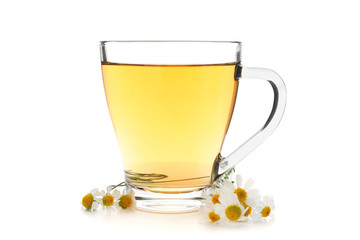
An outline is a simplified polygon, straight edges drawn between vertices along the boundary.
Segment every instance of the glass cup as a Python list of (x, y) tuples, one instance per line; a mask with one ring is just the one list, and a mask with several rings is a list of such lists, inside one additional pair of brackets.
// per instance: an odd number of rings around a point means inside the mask
[[(281, 119), (285, 108), (286, 96), (286, 88), (279, 75), (270, 69), (242, 67), (241, 62), (241, 42), (205, 41), (101, 41), (100, 45), (103, 80), (107, 102), (120, 149), (124, 168), (127, 187), (134, 189), (138, 210), (172, 213), (194, 211), (200, 207), (201, 194), (225, 173), (231, 169), (248, 154), (259, 145), (275, 130)], [(269, 82), (274, 92), (274, 102), (269, 118), (260, 130), (228, 156), (222, 157), (220, 151), (230, 123), (236, 99), (239, 79), (262, 79)]]

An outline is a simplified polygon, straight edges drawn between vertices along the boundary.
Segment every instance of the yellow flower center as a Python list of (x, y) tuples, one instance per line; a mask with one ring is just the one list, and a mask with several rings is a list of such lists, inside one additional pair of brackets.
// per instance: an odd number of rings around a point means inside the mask
[(83, 197), (82, 201), (82, 205), (88, 210), (90, 210), (92, 206), (92, 204), (94, 200), (94, 198), (92, 194), (90, 193), (89, 193)]
[(240, 188), (236, 188), (238, 189), (235, 189), (234, 193), (237, 195), (238, 199), (240, 202), (244, 202), (245, 201), (247, 197), (247, 193), (244, 189)]
[(235, 221), (240, 218), (242, 212), (240, 207), (236, 205), (232, 205), (228, 206), (225, 210), (225, 214), (228, 219), (232, 221)]
[(123, 195), (119, 200), (119, 206), (124, 209), (125, 209), (131, 206), (132, 204), (132, 200), (130, 196), (128, 195)]
[(102, 201), (103, 201), (103, 205), (109, 207), (107, 206), (111, 206), (114, 202), (114, 199), (112, 195), (109, 194), (105, 194), (107, 195), (104, 195)]
[(269, 206), (265, 206), (262, 211), (261, 213), (264, 218), (269, 216), (271, 212), (271, 208)]
[(212, 196), (212, 200), (213, 204), (218, 204), (216, 203), (220, 204), (219, 197), (221, 196), (218, 194), (216, 194)]
[(209, 212), (208, 216), (211, 221), (212, 222), (216, 222), (220, 220), (220, 216), (218, 215), (213, 211), (211, 212)]
[(244, 204), (245, 209), (247, 208), (249, 209), (245, 212), (244, 216), (247, 217), (251, 214), (252, 210), (252, 207), (251, 207), (244, 202), (243, 204)]

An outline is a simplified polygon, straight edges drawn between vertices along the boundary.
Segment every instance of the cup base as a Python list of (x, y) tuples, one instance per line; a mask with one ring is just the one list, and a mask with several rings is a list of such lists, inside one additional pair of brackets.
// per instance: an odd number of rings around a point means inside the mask
[(157, 213), (182, 213), (198, 211), (200, 209), (202, 197), (203, 190), (193, 192), (185, 193), (158, 193), (132, 188), (135, 193), (136, 205), (136, 209), (143, 211)]

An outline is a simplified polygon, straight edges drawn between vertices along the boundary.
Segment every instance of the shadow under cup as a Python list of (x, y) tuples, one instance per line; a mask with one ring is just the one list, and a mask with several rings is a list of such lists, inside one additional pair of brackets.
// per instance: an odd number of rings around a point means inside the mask
[(236, 98), (241, 69), (240, 62), (240, 52), (241, 46), (239, 42), (202, 42), (180, 41), (105, 41), (100, 43), (103, 79), (107, 102), (121, 152), (127, 186), (135, 191), (137, 209), (155, 212), (187, 212), (199, 209), (202, 191), (211, 185), (226, 169), (221, 172), (221, 148), (229, 126)]

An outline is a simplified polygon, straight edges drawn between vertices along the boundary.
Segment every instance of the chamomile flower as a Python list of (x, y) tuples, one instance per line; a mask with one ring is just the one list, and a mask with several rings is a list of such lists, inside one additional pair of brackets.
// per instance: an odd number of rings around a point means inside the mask
[(96, 189), (91, 190), (91, 192), (85, 195), (82, 200), (82, 204), (86, 210), (92, 211), (96, 209), (99, 205), (97, 201), (97, 200), (101, 195), (100, 191), (99, 190), (95, 188)]
[(205, 204), (201, 204), (199, 211), (201, 216), (200, 222), (204, 224), (213, 223), (219, 223), (221, 219), (220, 218), (221, 213), (221, 209), (217, 208), (215, 211), (215, 205), (211, 204), (208, 208)]
[(98, 200), (99, 204), (101, 205), (103, 210), (106, 209), (108, 213), (110, 213), (115, 210), (114, 202), (115, 204), (115, 202), (121, 195), (119, 191), (115, 189), (109, 192), (105, 192), (103, 189), (101, 192), (101, 196)]
[(237, 195), (233, 193), (227, 192), (228, 193), (221, 194), (219, 198), (221, 204), (215, 204), (214, 211), (214, 213), (219, 213), (220, 220), (221, 219), (226, 219), (230, 221), (245, 221), (248, 219), (245, 215), (246, 211), (249, 209), (245, 209), (242, 204), (238, 201)]
[(242, 182), (242, 178), (240, 175), (236, 175), (236, 188), (230, 181), (226, 181), (223, 183), (225, 191), (229, 191), (235, 193), (239, 201), (239, 202), (243, 204), (245, 208), (248, 208), (247, 213), (246, 211), (245, 216), (249, 216), (256, 205), (257, 201), (259, 201), (260, 197), (259, 190), (254, 188), (252, 188), (254, 182), (251, 178), (246, 181), (244, 185), (245, 186), (242, 186), (243, 180)]
[(118, 210), (130, 210), (134, 209), (136, 205), (135, 194), (134, 190), (128, 190), (124, 189), (123, 192), (115, 202), (114, 205)]
[(220, 204), (219, 198), (220, 196), (220, 191), (222, 191), (218, 188), (209, 188), (207, 193), (203, 193), (202, 196), (203, 200), (202, 201), (204, 207), (209, 210), (213, 210), (215, 205), (216, 204)]
[(259, 201), (254, 209), (254, 214), (251, 215), (253, 220), (255, 221), (259, 221), (263, 219), (272, 219), (273, 217), (273, 212), (275, 209), (275, 207), (273, 197), (268, 196), (264, 196), (262, 201)]
[[(218, 207), (216, 207), (216, 209), (214, 204), (214, 209), (211, 210), (207, 212), (207, 216), (209, 220), (213, 223), (218, 222), (222, 219), (221, 215), (223, 215), (221, 211), (223, 210), (222, 208)], [(215, 204), (218, 205), (220, 204)]]

